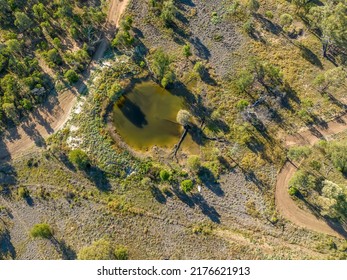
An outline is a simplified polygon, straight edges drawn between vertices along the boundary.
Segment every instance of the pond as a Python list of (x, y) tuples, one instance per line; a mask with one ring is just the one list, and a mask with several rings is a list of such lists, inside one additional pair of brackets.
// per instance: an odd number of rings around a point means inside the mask
[[(179, 140), (183, 129), (176, 121), (176, 116), (178, 111), (185, 108), (185, 103), (183, 98), (169, 92), (153, 82), (143, 82), (136, 85), (131, 91), (127, 93), (114, 105), (113, 112), (113, 123), (118, 133), (127, 144), (136, 149), (143, 150), (149, 149), (155, 145), (161, 147), (172, 149)], [(185, 150), (190, 150), (198, 152), (198, 148), (189, 135), (181, 146)]]

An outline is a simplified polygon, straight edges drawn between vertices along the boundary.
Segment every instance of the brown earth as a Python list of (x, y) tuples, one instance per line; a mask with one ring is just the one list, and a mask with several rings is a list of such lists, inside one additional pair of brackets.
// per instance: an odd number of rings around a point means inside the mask
[[(288, 160), (284, 165), (277, 177), (275, 199), (277, 208), (281, 215), (295, 224), (315, 231), (340, 237), (346, 238), (346, 233), (343, 229), (337, 228), (332, 225), (329, 225), (323, 218), (318, 215), (315, 215), (311, 212), (301, 209), (291, 197), (288, 192), (289, 182), (291, 178), (297, 169), (297, 166)], [(294, 135), (286, 137), (285, 141), (285, 145), (289, 147), (297, 145), (313, 145), (321, 139), (329, 140), (332, 135), (342, 132), (347, 129), (347, 114), (327, 123), (322, 127), (314, 126), (307, 130), (302, 131)]]
[(34, 146), (39, 147), (44, 146), (44, 139), (64, 126), (70, 115), (71, 111), (77, 100), (77, 93), (83, 92), (86, 87), (86, 83), (90, 76), (90, 72), (95, 66), (95, 62), (102, 58), (108, 46), (108, 40), (114, 33), (119, 24), (120, 18), (130, 0), (112, 0), (110, 6), (107, 18), (107, 34), (101, 41), (87, 69), (86, 69), (76, 87), (64, 91), (58, 94), (51, 94), (46, 102), (37, 110), (30, 115), (25, 122), (14, 128), (7, 131), (5, 136), (3, 142), (0, 142), (0, 160), (6, 160), (15, 158), (23, 154)]

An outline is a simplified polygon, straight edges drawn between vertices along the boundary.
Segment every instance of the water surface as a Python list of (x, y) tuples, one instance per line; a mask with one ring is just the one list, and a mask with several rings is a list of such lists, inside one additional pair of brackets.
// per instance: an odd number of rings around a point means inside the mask
[[(117, 131), (126, 143), (135, 148), (143, 150), (150, 148), (155, 145), (161, 147), (172, 148), (178, 142), (182, 132), (182, 127), (176, 123), (176, 116), (178, 111), (185, 108), (184, 98), (173, 94), (152, 82), (144, 82), (135, 86), (132, 91), (124, 95), (115, 105), (113, 111), (113, 121)], [(189, 135), (184, 143), (183, 148), (187, 147), (194, 143)]]

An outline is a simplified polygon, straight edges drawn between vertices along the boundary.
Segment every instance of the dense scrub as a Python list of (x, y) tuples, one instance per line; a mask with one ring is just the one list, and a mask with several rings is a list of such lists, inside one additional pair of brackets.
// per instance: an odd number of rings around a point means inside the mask
[(78, 79), (78, 73), (82, 71), (88, 63), (97, 43), (101, 36), (102, 25), (105, 21), (105, 15), (102, 10), (103, 6), (99, 1), (84, 1), (62, 0), (51, 1), (43, 0), (0, 0), (0, 129), (11, 122), (18, 123), (21, 118), (37, 104), (41, 103), (46, 96), (53, 90), (59, 90), (65, 87), (64, 83), (75, 83)]

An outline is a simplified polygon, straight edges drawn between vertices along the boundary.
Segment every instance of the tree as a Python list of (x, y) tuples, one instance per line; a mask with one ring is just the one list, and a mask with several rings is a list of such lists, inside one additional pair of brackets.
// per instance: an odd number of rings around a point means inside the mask
[(249, 0), (247, 4), (248, 7), (250, 11), (254, 13), (258, 11), (260, 7), (260, 5), (258, 1), (256, 0)]
[(347, 41), (347, 5), (345, 1), (337, 0), (327, 0), (325, 5), (319, 6), (314, 7), (310, 9), (310, 13), (309, 17), (311, 21), (313, 26), (319, 28), (322, 33), (322, 44), (323, 56), (327, 58), (327, 53), (331, 45), (333, 44), (346, 49)]
[(33, 227), (30, 231), (30, 235), (34, 238), (44, 238), (48, 239), (52, 237), (52, 231), (49, 225), (45, 223), (40, 223), (42, 224), (37, 224), (33, 226)]
[(244, 70), (239, 73), (236, 83), (236, 86), (237, 88), (241, 93), (246, 92), (250, 89), (253, 84), (254, 80), (254, 76), (248, 71), (246, 70)]
[(182, 181), (180, 186), (182, 191), (186, 193), (191, 192), (194, 186), (194, 182), (193, 184), (192, 180), (188, 179), (183, 181)]
[(80, 149), (78, 149), (70, 151), (68, 156), (69, 160), (79, 168), (82, 169), (86, 169), (90, 163), (89, 159), (86, 153)]
[(337, 170), (345, 174), (347, 174), (347, 145), (341, 144), (337, 144), (333, 145), (330, 145), (328, 149), (329, 155), (334, 166)]
[(15, 19), (14, 23), (18, 29), (22, 32), (28, 29), (32, 26), (33, 22), (32, 21), (25, 13), (17, 11), (16, 13), (15, 11)]
[(289, 187), (297, 189), (302, 194), (305, 196), (310, 190), (314, 189), (318, 186), (318, 182), (316, 178), (312, 175), (304, 171), (300, 170), (299, 169), (294, 175), (289, 182)]
[(280, 25), (284, 28), (288, 27), (292, 24), (293, 20), (293, 17), (289, 14), (285, 13), (280, 16)]
[(169, 55), (165, 53), (162, 49), (158, 49), (154, 54), (153, 56), (152, 69), (154, 73), (154, 74), (164, 88), (170, 83), (173, 83), (175, 80), (175, 75), (173, 71), (172, 71), (170, 67), (171, 61)]
[(345, 70), (341, 67), (337, 67), (326, 71), (325, 73), (321, 74), (318, 75), (315, 79), (313, 83), (317, 88), (319, 92), (323, 93), (329, 91), (330, 89), (335, 88), (341, 87), (344, 83), (346, 79), (346, 74)]
[(179, 124), (183, 126), (187, 126), (189, 122), (191, 116), (189, 112), (186, 110), (180, 110), (177, 114), (177, 115), (176, 119)]
[(166, 0), (168, 1), (164, 1), (163, 6), (161, 13), (161, 19), (164, 21), (165, 25), (169, 25), (174, 19), (177, 13), (177, 10), (174, 4), (173, 0)]
[(64, 75), (64, 76), (68, 81), (70, 84), (74, 84), (75, 83), (79, 80), (79, 76), (78, 75), (74, 70), (70, 69), (71, 70), (66, 71)]
[(197, 171), (198, 173), (201, 167), (201, 163), (200, 158), (201, 157), (194, 155), (191, 156), (190, 155), (187, 161), (187, 165), (190, 170), (197, 173)]

